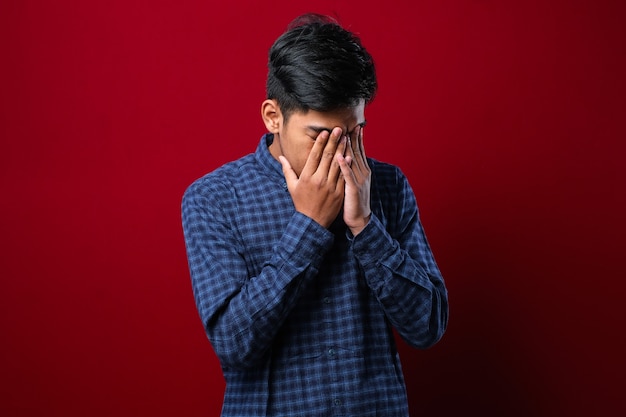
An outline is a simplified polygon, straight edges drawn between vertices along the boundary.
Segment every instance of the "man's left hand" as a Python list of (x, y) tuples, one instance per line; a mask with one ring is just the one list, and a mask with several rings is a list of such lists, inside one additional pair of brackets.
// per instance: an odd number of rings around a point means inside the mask
[(370, 192), (371, 172), (365, 155), (363, 143), (363, 130), (361, 126), (358, 126), (349, 138), (345, 157), (339, 154), (337, 158), (345, 183), (345, 195), (343, 211), (343, 215), (344, 221), (354, 236), (361, 232), (369, 222), (371, 216), (370, 199)]

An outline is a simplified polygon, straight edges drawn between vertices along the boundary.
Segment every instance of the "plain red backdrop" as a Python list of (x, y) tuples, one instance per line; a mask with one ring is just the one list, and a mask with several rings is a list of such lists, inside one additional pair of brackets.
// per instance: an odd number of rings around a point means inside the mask
[(354, 1), (318, 1), (313, 8), (293, 2), (119, 1), (106, 2), (11, 0), (1, 3), (0, 210), (0, 414), (4, 416), (218, 416), (224, 387), (219, 365), (205, 337), (193, 303), (180, 224), (180, 198), (188, 183), (227, 161), (253, 151), (264, 130), (259, 114), (264, 94), (267, 49), (291, 19), (304, 10), (335, 14), (348, 28), (360, 34), (379, 66), (380, 93), (367, 112), (367, 155), (399, 165), (409, 177), (417, 195), (426, 231), (450, 291), (451, 319), (445, 339), (427, 352), (401, 347), (412, 415), (555, 416), (624, 415), (624, 334), (625, 224), (626, 14), (622, 1)]

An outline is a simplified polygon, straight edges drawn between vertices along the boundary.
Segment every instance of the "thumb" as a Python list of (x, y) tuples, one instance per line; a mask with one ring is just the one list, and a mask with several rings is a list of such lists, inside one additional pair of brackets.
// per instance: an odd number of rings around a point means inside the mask
[(283, 173), (288, 184), (292, 183), (298, 180), (298, 178), (295, 172), (291, 166), (288, 160), (282, 155), (281, 155), (277, 158), (279, 158), (279, 162), (281, 163)]

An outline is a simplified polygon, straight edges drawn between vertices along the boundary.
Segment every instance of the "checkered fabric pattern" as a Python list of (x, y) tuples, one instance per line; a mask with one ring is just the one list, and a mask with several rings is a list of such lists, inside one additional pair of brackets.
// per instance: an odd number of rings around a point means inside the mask
[(426, 239), (419, 217), (415, 197), (405, 177), (397, 167), (369, 159), (372, 170), (371, 200), (372, 216), (366, 228), (356, 237), (352, 236), (340, 217), (328, 230), (295, 210), (279, 164), (268, 151), (274, 136), (265, 134), (256, 152), (221, 167), (194, 182), (185, 193), (182, 204), (182, 219), (193, 291), (198, 311), (210, 342), (221, 363), (227, 386), (221, 416), (408, 416), (405, 385), (392, 328), (411, 345), (417, 348), (427, 348), (439, 340), (446, 328), (448, 317), (447, 291)]

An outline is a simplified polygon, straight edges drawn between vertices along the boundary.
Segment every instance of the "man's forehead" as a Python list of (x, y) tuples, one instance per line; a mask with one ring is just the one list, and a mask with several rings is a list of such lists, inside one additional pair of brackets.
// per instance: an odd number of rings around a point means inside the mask
[(324, 131), (331, 133), (334, 127), (341, 127), (344, 133), (349, 133), (353, 132), (356, 127), (359, 126), (362, 128), (366, 125), (366, 121), (364, 119), (362, 122), (356, 123), (352, 125), (348, 124), (344, 126), (335, 124), (337, 125), (332, 126), (328, 125), (318, 125), (310, 124), (305, 126), (305, 128), (314, 132), (318, 134)]
[(295, 112), (293, 116), (298, 120), (300, 125), (307, 128), (317, 128), (329, 130), (337, 126), (346, 128), (352, 128), (357, 125), (361, 124), (365, 121), (364, 110), (364, 106), (356, 106), (348, 108), (325, 112), (310, 110), (306, 112)]

